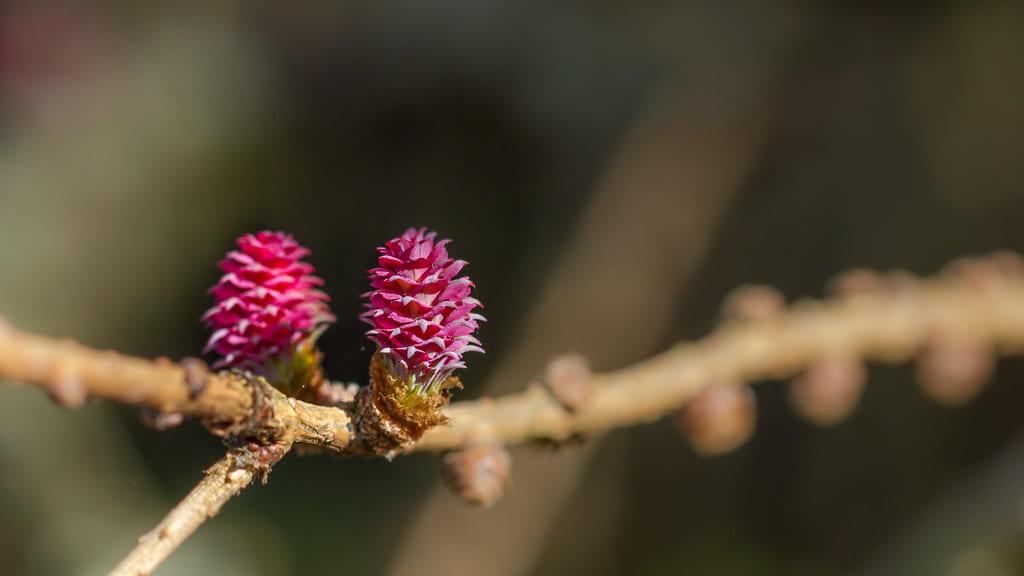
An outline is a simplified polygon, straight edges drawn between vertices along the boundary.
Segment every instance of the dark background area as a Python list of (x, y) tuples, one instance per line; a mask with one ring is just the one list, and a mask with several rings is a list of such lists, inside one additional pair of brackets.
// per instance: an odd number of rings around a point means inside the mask
[[(332, 379), (362, 382), (371, 350), (356, 319), (375, 247), (408, 226), (428, 226), (453, 239), (452, 253), (468, 261), (489, 321), (481, 334), (488, 354), (471, 359), (460, 399), (520, 389), (556, 354), (580, 349), (599, 370), (617, 368), (714, 329), (720, 300), (736, 285), (753, 282), (777, 286), (789, 299), (820, 297), (827, 278), (853, 266), (931, 273), (960, 255), (1024, 249), (1024, 135), (1024, 7), (1009, 2), (482, 2), (239, 3), (4, 2), (0, 10), (0, 313), (21, 327), (141, 355), (177, 358), (198, 354), (207, 335), (197, 319), (210, 303), (204, 291), (217, 279), (216, 262), (241, 232), (284, 229), (309, 247), (339, 320), (321, 340)], [(783, 382), (757, 384), (758, 434), (736, 453), (708, 461), (693, 454), (670, 421), (618, 431), (580, 447), (514, 449), (516, 471), (508, 497), (489, 511), (470, 510), (440, 489), (437, 455), (404, 456), (392, 462), (292, 456), (276, 468), (268, 486), (250, 489), (166, 563), (165, 574), (1017, 574), (1024, 571), (1024, 442), (1021, 435), (1022, 360), (1007, 359), (980, 398), (963, 408), (944, 408), (918, 392), (911, 367), (873, 367), (864, 401), (849, 421), (831, 429), (814, 428), (788, 410)], [(104, 573), (200, 476), (223, 448), (194, 422), (161, 434), (143, 427), (132, 409), (96, 402), (69, 413), (33, 390), (9, 387), (0, 408), (0, 545), (6, 574)]]

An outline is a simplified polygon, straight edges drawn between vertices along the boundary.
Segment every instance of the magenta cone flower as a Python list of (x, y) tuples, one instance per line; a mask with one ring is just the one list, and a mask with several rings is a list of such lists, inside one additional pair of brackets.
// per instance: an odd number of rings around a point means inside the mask
[(263, 231), (255, 234), (246, 234), (237, 240), (238, 250), (231, 251), (218, 265), (225, 274), (210, 291), (217, 303), (201, 318), (213, 331), (206, 347), (206, 352), (213, 351), (221, 357), (213, 367), (242, 367), (264, 372), (270, 362), (283, 359), (291, 355), (297, 345), (308, 338), (321, 326), (335, 320), (327, 305), (328, 296), (315, 288), (324, 282), (314, 275), (313, 266), (301, 260), (311, 252), (295, 241), (293, 237), (282, 232)]
[(379, 352), (387, 358), (394, 373), (408, 382), (413, 390), (420, 393), (434, 391), (457, 369), (465, 367), (462, 355), (466, 352), (484, 352), (474, 335), (484, 318), (473, 310), (483, 305), (470, 295), (474, 285), (468, 277), (456, 277), (467, 263), (449, 257), (446, 247), (450, 240), (435, 241), (436, 233), (410, 228), (401, 236), (378, 248), (378, 266), (368, 271), (373, 290), (365, 295), (368, 299), (367, 308), (361, 319), (373, 327), (366, 335), (379, 346)]

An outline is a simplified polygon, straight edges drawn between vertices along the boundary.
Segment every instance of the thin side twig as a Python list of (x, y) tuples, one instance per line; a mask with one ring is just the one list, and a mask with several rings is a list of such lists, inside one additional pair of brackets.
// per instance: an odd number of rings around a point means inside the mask
[[(137, 545), (108, 575), (113, 576), (148, 576), (207, 520), (217, 515), (223, 505), (250, 485), (257, 476), (268, 471), (270, 463), (265, 459), (261, 460), (245, 450), (231, 450), (228, 454), (208, 469), (204, 477), (189, 493), (186, 497), (171, 510), (153, 530), (140, 537)], [(275, 450), (272, 457), (275, 461), (284, 455), (289, 448), (285, 446)]]

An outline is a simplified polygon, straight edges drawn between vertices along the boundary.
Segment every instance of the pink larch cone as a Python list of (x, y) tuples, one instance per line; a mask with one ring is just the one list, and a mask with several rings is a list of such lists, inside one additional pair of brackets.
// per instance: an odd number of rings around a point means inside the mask
[(335, 320), (327, 305), (328, 296), (316, 288), (324, 283), (314, 275), (314, 267), (301, 260), (311, 252), (295, 241), (293, 237), (282, 232), (263, 231), (255, 234), (246, 234), (237, 240), (238, 250), (229, 252), (218, 265), (225, 274), (210, 291), (217, 303), (201, 318), (213, 331), (204, 351), (216, 353), (221, 358), (214, 364), (215, 368), (236, 367), (249, 369), (266, 374), (274, 365), (289, 361), (292, 355), (322, 327)]
[(483, 305), (470, 294), (475, 284), (467, 277), (457, 277), (467, 262), (449, 257), (447, 250), (448, 240), (435, 241), (436, 233), (410, 228), (401, 236), (378, 248), (378, 266), (368, 271), (373, 290), (364, 296), (368, 298), (367, 311), (360, 318), (372, 326), (366, 335), (379, 346), (379, 351), (388, 361), (391, 370), (417, 393), (433, 392), (458, 369), (465, 367), (463, 353), (484, 351), (474, 335), (484, 318), (473, 311)]

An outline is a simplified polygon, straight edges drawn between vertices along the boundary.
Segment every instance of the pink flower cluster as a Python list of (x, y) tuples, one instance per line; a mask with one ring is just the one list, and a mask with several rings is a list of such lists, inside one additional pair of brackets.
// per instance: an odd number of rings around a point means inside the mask
[(320, 326), (335, 321), (327, 305), (328, 296), (316, 288), (324, 282), (314, 275), (314, 266), (302, 261), (310, 252), (284, 232), (263, 231), (255, 234), (246, 234), (237, 240), (238, 250), (231, 251), (218, 265), (225, 274), (210, 291), (217, 303), (201, 318), (213, 331), (205, 350), (214, 352), (221, 357), (213, 367), (243, 367), (258, 370), (266, 370), (268, 362), (292, 354), (295, 346), (308, 337)]
[(474, 334), (484, 318), (473, 310), (483, 305), (470, 294), (475, 284), (467, 277), (456, 277), (468, 263), (449, 257), (447, 250), (448, 240), (435, 241), (436, 233), (410, 228), (403, 234), (378, 248), (378, 266), (368, 272), (373, 291), (366, 293), (368, 310), (361, 315), (361, 319), (372, 326), (366, 335), (379, 346), (379, 351), (388, 358), (397, 375), (408, 381), (413, 390), (422, 393), (434, 390), (457, 369), (465, 367), (462, 355), (466, 352), (484, 352)]

